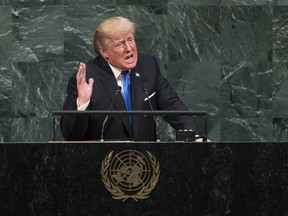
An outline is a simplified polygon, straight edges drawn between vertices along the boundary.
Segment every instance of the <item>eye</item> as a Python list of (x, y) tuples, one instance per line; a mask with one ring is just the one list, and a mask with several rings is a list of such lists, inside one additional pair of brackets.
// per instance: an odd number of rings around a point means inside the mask
[(116, 45), (116, 47), (121, 47), (123, 44), (122, 40), (120, 43), (119, 41)]

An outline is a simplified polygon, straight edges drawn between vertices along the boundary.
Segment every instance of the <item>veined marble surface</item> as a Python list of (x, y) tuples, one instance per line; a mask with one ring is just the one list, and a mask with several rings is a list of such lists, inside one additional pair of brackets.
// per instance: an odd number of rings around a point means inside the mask
[[(208, 138), (215, 141), (287, 141), (288, 115), (288, 83), (287, 79), (288, 69), (288, 0), (163, 0), (159, 1), (103, 0), (0, 0), (0, 142), (8, 141), (15, 142), (35, 141), (35, 142), (51, 140), (53, 135), (52, 111), (61, 109), (65, 98), (65, 91), (68, 78), (76, 71), (80, 61), (84, 62), (94, 58), (93, 41), (94, 29), (99, 21), (112, 15), (121, 15), (130, 18), (137, 24), (136, 39), (138, 50), (155, 55), (159, 60), (163, 73), (190, 109), (208, 112)], [(173, 139), (175, 135), (173, 130), (163, 123), (160, 129), (162, 139), (166, 140)], [(57, 132), (58, 139), (62, 139), (58, 130)], [(196, 121), (201, 125), (201, 118)]]

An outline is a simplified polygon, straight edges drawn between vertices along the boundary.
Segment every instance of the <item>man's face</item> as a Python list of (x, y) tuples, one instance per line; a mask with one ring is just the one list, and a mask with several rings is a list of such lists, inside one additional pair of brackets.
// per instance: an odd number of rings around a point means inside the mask
[(131, 69), (135, 67), (138, 59), (137, 49), (133, 34), (132, 33), (128, 33), (112, 39), (108, 40), (106, 47), (106, 49), (99, 49), (99, 50), (101, 54), (106, 60), (111, 65), (124, 71), (127, 70)]

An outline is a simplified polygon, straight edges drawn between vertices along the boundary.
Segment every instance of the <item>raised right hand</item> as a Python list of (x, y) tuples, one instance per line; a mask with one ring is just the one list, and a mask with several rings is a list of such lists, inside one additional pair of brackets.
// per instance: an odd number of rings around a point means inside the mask
[(88, 102), (90, 99), (92, 94), (94, 79), (92, 78), (89, 79), (87, 84), (86, 79), (86, 64), (81, 62), (80, 63), (76, 77), (77, 82), (78, 98), (78, 104), (79, 106), (84, 104)]

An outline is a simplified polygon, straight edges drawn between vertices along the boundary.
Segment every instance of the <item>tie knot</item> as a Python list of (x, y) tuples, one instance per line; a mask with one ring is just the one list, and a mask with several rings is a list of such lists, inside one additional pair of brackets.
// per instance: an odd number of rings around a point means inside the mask
[(128, 73), (129, 75), (129, 70), (125, 71), (122, 71), (121, 73), (125, 78)]

